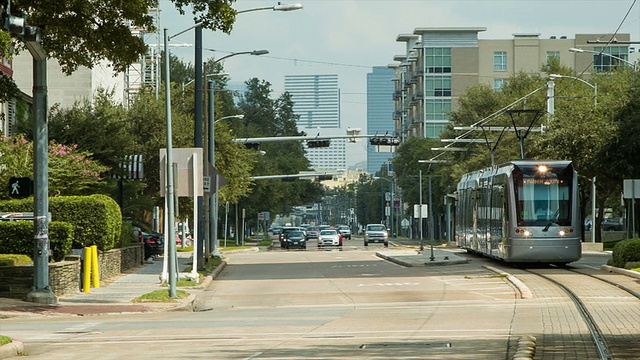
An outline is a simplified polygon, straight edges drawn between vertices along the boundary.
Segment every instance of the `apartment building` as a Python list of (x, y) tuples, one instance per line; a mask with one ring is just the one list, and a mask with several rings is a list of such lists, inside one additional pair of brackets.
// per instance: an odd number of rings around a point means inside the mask
[[(450, 122), (449, 113), (457, 108), (457, 99), (470, 85), (485, 84), (499, 91), (511, 75), (520, 72), (541, 74), (541, 68), (552, 57), (559, 59), (560, 63), (581, 72), (586, 69), (584, 76), (588, 77), (591, 72), (605, 69), (618, 64), (618, 58), (628, 62), (629, 46), (623, 43), (630, 41), (630, 34), (615, 34), (614, 42), (605, 48), (606, 43), (613, 38), (614, 34), (577, 34), (572, 38), (561, 35), (542, 39), (538, 33), (514, 33), (510, 39), (479, 39), (478, 35), (487, 29), (483, 27), (451, 27), (447, 28), (417, 28), (410, 34), (399, 34), (395, 40), (406, 44), (406, 53), (394, 56), (395, 63), (394, 122), (396, 131), (404, 139), (411, 137), (437, 138)], [(613, 56), (596, 55), (601, 51)], [(580, 49), (584, 52), (574, 52), (569, 49)]]

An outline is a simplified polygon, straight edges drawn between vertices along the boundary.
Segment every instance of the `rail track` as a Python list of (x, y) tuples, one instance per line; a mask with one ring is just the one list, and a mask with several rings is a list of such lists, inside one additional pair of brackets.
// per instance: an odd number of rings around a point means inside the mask
[(538, 327), (543, 332), (530, 334), (535, 340), (535, 359), (600, 359), (604, 360), (623, 359), (640, 359), (640, 281), (622, 275), (609, 273), (595, 269), (575, 267), (534, 266), (525, 268), (498, 269), (487, 265), (490, 270), (505, 274), (521, 292), (522, 302), (531, 305), (530, 301), (536, 302), (542, 324)]

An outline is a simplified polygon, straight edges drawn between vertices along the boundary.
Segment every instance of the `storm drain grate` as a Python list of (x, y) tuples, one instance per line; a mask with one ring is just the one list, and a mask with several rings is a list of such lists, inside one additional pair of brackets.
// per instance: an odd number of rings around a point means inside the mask
[(428, 348), (443, 347), (448, 348), (452, 347), (452, 343), (380, 343), (378, 344), (366, 344), (360, 345), (360, 349), (369, 349), (390, 348)]

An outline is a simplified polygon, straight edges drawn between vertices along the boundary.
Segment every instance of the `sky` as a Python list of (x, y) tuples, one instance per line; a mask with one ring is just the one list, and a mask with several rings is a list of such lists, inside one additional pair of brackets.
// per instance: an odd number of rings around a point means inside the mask
[[(337, 74), (341, 93), (342, 125), (366, 130), (366, 74), (371, 72), (372, 67), (394, 64), (393, 56), (406, 54), (405, 43), (396, 41), (398, 34), (412, 34), (414, 29), (422, 27), (482, 27), (487, 29), (479, 34), (479, 39), (512, 39), (514, 33), (539, 33), (541, 38), (565, 36), (572, 39), (577, 34), (600, 33), (629, 33), (633, 41), (640, 39), (640, 5), (634, 0), (381, 0), (281, 0), (282, 4), (301, 3), (304, 9), (289, 12), (257, 11), (239, 14), (231, 34), (203, 30), (203, 48), (217, 51), (204, 50), (203, 59), (219, 58), (233, 52), (268, 49), (269, 54), (260, 56), (239, 55), (224, 61), (225, 70), (230, 74), (231, 82), (243, 82), (254, 77), (271, 83), (274, 98), (284, 92), (284, 76), (291, 74)], [(169, 36), (193, 26), (193, 18), (189, 12), (180, 16), (170, 0), (160, 0), (159, 30), (167, 29)], [(277, 1), (265, 0), (237, 0), (233, 6), (237, 11), (277, 5)], [(366, 145), (362, 142), (348, 146), (348, 166), (366, 159)], [(169, 50), (184, 61), (193, 63), (194, 47), (173, 47)], [(189, 31), (173, 39), (171, 43), (194, 44), (194, 31)]]

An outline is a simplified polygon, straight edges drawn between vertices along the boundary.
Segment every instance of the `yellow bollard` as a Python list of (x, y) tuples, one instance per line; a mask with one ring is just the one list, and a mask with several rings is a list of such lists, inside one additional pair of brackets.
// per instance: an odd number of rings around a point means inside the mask
[(85, 246), (84, 250), (83, 273), (83, 279), (82, 284), (83, 292), (90, 293), (91, 267), (92, 259), (92, 253), (91, 248)]
[(96, 288), (100, 288), (99, 266), (98, 255), (97, 245), (93, 245), (92, 247), (91, 245), (92, 254), (91, 258), (92, 262), (91, 263), (91, 267), (93, 287)]

